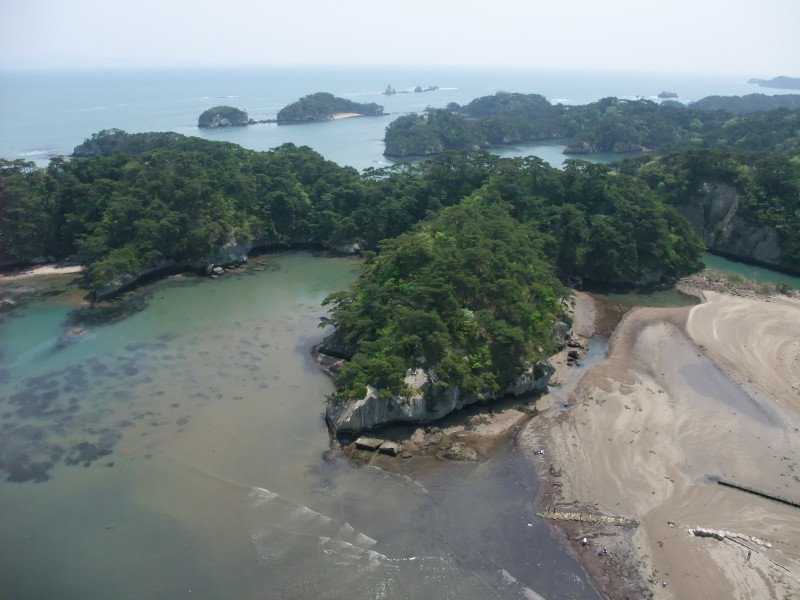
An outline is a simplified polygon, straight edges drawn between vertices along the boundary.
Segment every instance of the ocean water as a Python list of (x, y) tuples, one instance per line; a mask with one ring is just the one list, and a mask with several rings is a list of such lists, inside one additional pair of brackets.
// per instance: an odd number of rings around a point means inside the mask
[[(332, 161), (360, 169), (391, 164), (382, 154), (385, 127), (399, 115), (422, 111), (428, 106), (442, 108), (451, 102), (466, 104), (472, 99), (502, 91), (542, 94), (553, 102), (584, 104), (608, 96), (657, 99), (657, 94), (663, 90), (678, 92), (680, 101), (693, 101), (712, 94), (786, 93), (746, 84), (749, 76), (547, 70), (442, 68), (352, 67), (348, 68), (292, 68), (120, 70), (26, 71), (0, 70), (0, 156), (10, 159), (23, 158), (44, 166), (52, 154), (67, 155), (88, 136), (103, 129), (116, 128), (130, 132), (169, 131), (228, 141), (256, 150), (267, 150), (287, 142), (310, 146)], [(243, 109), (255, 120), (274, 118), (281, 107), (308, 94), (325, 91), (360, 102), (377, 102), (390, 114), (382, 117), (345, 119), (332, 122), (287, 126), (268, 124), (218, 130), (199, 130), (196, 119), (204, 110), (223, 103)], [(523, 156), (533, 154), (560, 165), (563, 147), (550, 144), (524, 144), (497, 150), (503, 156)], [(415, 86), (439, 86), (437, 91), (413, 93)], [(387, 97), (382, 93), (389, 84), (402, 93)], [(609, 157), (590, 157), (595, 160), (605, 160)]]
[[(0, 316), (0, 594), (0, 599), (81, 598), (325, 598), (370, 599), (595, 598), (580, 568), (532, 511), (537, 488), (532, 468), (510, 443), (485, 462), (471, 464), (380, 458), (368, 465), (322, 460), (329, 443), (321, 403), (333, 387), (309, 357), (307, 349), (325, 333), (317, 327), (325, 294), (344, 288), (356, 275), (355, 260), (288, 252), (259, 258), (261, 269), (220, 279), (173, 278), (148, 287), (148, 307), (123, 321), (74, 334), (66, 320), (77, 298), (72, 277), (54, 278), (59, 292)], [(160, 130), (227, 140), (262, 151), (285, 142), (310, 145), (331, 160), (358, 168), (383, 165), (382, 130), (396, 115), (468, 100), (500, 90), (541, 93), (556, 101), (584, 103), (606, 96), (651, 97), (666, 89), (692, 100), (706, 95), (763, 91), (743, 83), (748, 78), (581, 72), (373, 68), (329, 70), (299, 69), (25, 72), (0, 72), (0, 156), (46, 162), (50, 154), (66, 154), (92, 132), (114, 127), (132, 132)], [(223, 102), (246, 109), (254, 119), (272, 117), (287, 103), (316, 90), (384, 105), (390, 116), (285, 127), (268, 125), (204, 132), (195, 127), (199, 112)], [(559, 161), (558, 144), (503, 148), (507, 156), (540, 152), (546, 160)], [(381, 95), (388, 84), (401, 91), (438, 84), (438, 92)], [(0, 292), (31, 286), (25, 280), (4, 284)]]

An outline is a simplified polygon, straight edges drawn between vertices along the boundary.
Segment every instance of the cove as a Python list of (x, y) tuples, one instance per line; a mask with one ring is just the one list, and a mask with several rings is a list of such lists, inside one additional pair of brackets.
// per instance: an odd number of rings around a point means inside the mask
[(709, 268), (729, 273), (735, 273), (756, 281), (775, 284), (782, 283), (786, 283), (796, 290), (800, 291), (800, 277), (790, 275), (758, 266), (728, 259), (714, 254), (706, 253), (702, 256), (703, 263)]
[(147, 308), (117, 323), (94, 328), (63, 345), (69, 294), (46, 297), (6, 315), (0, 323), (0, 475), (0, 536), (4, 547), (0, 570), (4, 594), (14, 598), (222, 598), (537, 598), (596, 598), (580, 568), (532, 511), (537, 485), (532, 468), (511, 441), (484, 462), (467, 464), (425, 459), (404, 460), (378, 456), (367, 464), (321, 458), (329, 444), (321, 404), (333, 385), (309, 356), (308, 349), (326, 334), (317, 325), (323, 312), (320, 302), (329, 293), (342, 289), (356, 276), (358, 261), (302, 251), (261, 256), (259, 268), (216, 280), (176, 277), (149, 286)]

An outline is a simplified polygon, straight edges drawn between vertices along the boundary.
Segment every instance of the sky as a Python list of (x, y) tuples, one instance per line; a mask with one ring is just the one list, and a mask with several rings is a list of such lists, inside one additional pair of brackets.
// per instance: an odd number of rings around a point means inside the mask
[(779, 75), (800, 76), (800, 0), (521, 0), (296, 0), (0, 0), (0, 68), (264, 65), (404, 65), (489, 66), (735, 74), (766, 78)]

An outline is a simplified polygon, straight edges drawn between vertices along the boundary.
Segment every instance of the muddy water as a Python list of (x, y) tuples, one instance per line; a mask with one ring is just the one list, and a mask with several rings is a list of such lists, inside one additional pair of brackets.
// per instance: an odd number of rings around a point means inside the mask
[(532, 514), (536, 485), (531, 469), (511, 443), (484, 463), (456, 464), (424, 459), (377, 459), (367, 465), (321, 459), (329, 443), (322, 416), (322, 399), (333, 387), (308, 356), (308, 347), (324, 334), (317, 326), (323, 297), (352, 281), (358, 264), (349, 259), (291, 253), (266, 257), (263, 270), (213, 280), (177, 278), (151, 286), (148, 308), (122, 321), (71, 336), (64, 323), (75, 294), (49, 296), (3, 316), (0, 326), (0, 598), (460, 598), (594, 598), (578, 566)]

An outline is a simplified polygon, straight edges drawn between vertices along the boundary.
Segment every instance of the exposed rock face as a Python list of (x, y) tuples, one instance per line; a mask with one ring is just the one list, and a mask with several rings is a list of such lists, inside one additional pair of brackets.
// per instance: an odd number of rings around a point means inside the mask
[[(116, 275), (115, 279), (96, 292), (95, 296), (96, 300), (105, 300), (131, 288), (144, 278), (161, 274), (167, 274), (185, 271), (194, 271), (208, 275), (220, 274), (220, 268), (243, 264), (247, 262), (250, 251), (255, 248), (267, 246), (275, 241), (269, 240), (253, 240), (248, 243), (239, 242), (234, 240), (230, 243), (216, 248), (209, 256), (183, 261), (178, 261), (171, 259), (156, 262), (136, 273), (121, 273)], [(361, 250), (361, 245), (357, 243), (349, 243), (331, 249), (342, 254), (353, 255), (358, 254)], [(289, 243), (301, 245), (312, 243), (304, 239), (296, 239)]]
[(398, 143), (387, 142), (383, 155), (400, 158), (433, 156), (442, 152), (445, 150), (444, 145), (439, 140), (431, 140), (422, 147), (411, 147), (402, 142)]
[(393, 423), (421, 423), (438, 420), (444, 416), (469, 404), (494, 400), (504, 396), (512, 395), (516, 396), (546, 393), (548, 381), (556, 369), (547, 361), (540, 361), (530, 366), (527, 371), (518, 377), (514, 385), (500, 394), (474, 394), (464, 393), (456, 386), (441, 389), (436, 387), (437, 377), (420, 368), (407, 371), (405, 382), (417, 392), (410, 398), (387, 395), (369, 385), (364, 398), (327, 406), (326, 419), (332, 431), (336, 433), (356, 433)]
[(148, 276), (156, 274), (189, 270), (202, 271), (209, 273), (216, 267), (240, 264), (247, 262), (249, 252), (256, 244), (255, 242), (247, 243), (234, 242), (218, 248), (211, 256), (202, 259), (185, 262), (180, 262), (172, 259), (160, 261), (139, 272), (120, 274), (111, 282), (99, 289), (95, 295), (95, 300), (105, 300), (133, 287), (142, 279)]
[(229, 106), (217, 106), (202, 113), (198, 119), (198, 127), (203, 128), (213, 128), (239, 126), (244, 126), (252, 123), (246, 112)]
[(753, 223), (740, 216), (740, 194), (732, 185), (720, 183), (708, 183), (703, 186), (706, 192), (705, 196), (692, 198), (686, 203), (675, 207), (693, 226), (710, 250), (725, 255), (790, 270), (791, 265), (785, 264), (782, 258), (782, 251), (777, 233), (773, 227)]
[(353, 243), (341, 244), (332, 248), (336, 252), (341, 254), (350, 255), (355, 255), (361, 252), (362, 248), (361, 244), (354, 242)]
[(315, 349), (317, 353), (341, 359), (350, 360), (354, 355), (356, 351), (356, 346), (343, 341), (337, 331), (335, 331), (326, 337)]
[(212, 116), (201, 126), (205, 128), (215, 128), (247, 125), (247, 120), (245, 119), (243, 123), (236, 120), (232, 120), (222, 115), (217, 114)]

